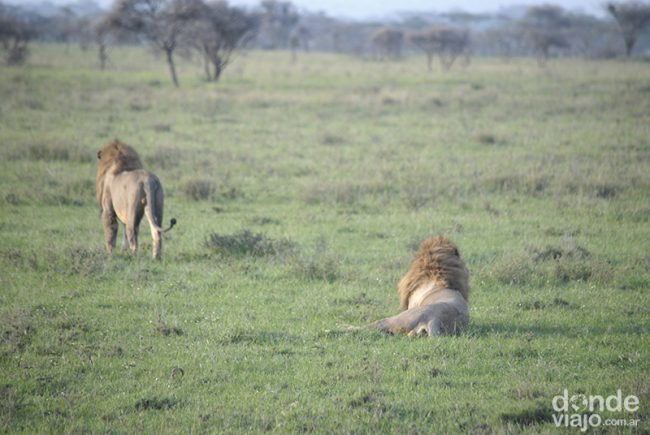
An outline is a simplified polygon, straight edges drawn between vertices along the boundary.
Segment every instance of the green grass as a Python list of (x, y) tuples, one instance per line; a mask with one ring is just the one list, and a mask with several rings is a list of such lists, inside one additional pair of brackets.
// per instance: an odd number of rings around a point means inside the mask
[[(305, 54), (293, 65), (288, 53), (252, 52), (238, 58), (217, 85), (202, 81), (200, 64), (180, 64), (181, 89), (171, 87), (163, 61), (143, 49), (114, 49), (112, 70), (98, 72), (94, 53), (53, 45), (36, 45), (27, 67), (0, 67), (0, 428), (4, 432), (283, 432), (426, 433), (554, 432), (552, 398), (567, 389), (572, 393), (638, 395), (642, 406), (637, 413), (603, 413), (613, 418), (641, 419), (638, 431), (650, 431), (650, 336), (650, 63), (558, 59), (542, 70), (531, 60), (474, 59), (469, 68), (428, 74), (420, 56), (396, 63), (369, 62), (337, 55)], [(347, 325), (362, 325), (398, 311), (396, 286), (421, 238), (440, 233), (455, 240), (471, 272), (471, 328), (459, 337), (415, 339), (366, 331), (349, 332)], [(180, 223), (165, 237), (162, 262), (150, 260), (151, 241), (143, 227), (139, 254), (106, 256), (94, 193), (95, 154), (101, 145), (117, 137), (137, 147), (147, 167), (158, 174), (166, 190), (165, 220), (175, 216)]]

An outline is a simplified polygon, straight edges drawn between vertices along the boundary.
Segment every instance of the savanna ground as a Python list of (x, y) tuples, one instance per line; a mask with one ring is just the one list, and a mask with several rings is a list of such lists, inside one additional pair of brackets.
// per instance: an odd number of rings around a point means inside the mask
[[(650, 64), (642, 62), (555, 60), (542, 70), (531, 60), (475, 59), (469, 68), (428, 74), (421, 56), (396, 63), (371, 62), (337, 55), (307, 54), (291, 65), (288, 54), (253, 52), (237, 59), (217, 85), (202, 81), (200, 64), (180, 66), (181, 89), (172, 88), (163, 62), (144, 49), (115, 49), (111, 70), (98, 72), (94, 53), (43, 45), (34, 47), (29, 65), (21, 68), (0, 67), (0, 424), (2, 432), (294, 432), (417, 433), (554, 431), (552, 398), (567, 389), (569, 393), (637, 395), (642, 405), (636, 413), (602, 413), (603, 417), (640, 419), (637, 431), (648, 432), (650, 404)], [(419, 339), (346, 329), (398, 312), (396, 286), (421, 238), (443, 233), (458, 244), (471, 272), (471, 328), (459, 337)], [(177, 217), (180, 224), (165, 238), (162, 263), (150, 259), (151, 239), (143, 222), (140, 251), (135, 258), (121, 252), (107, 259), (94, 194), (95, 154), (101, 145), (117, 137), (135, 146), (166, 188), (165, 220)], [(623, 428), (601, 427), (605, 431), (630, 431)]]

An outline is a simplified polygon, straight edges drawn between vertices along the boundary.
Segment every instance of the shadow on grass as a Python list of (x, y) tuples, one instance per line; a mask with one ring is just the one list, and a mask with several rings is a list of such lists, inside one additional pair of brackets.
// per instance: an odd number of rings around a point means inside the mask
[(227, 344), (256, 344), (258, 345), (288, 343), (299, 343), (303, 341), (301, 337), (283, 332), (256, 331), (240, 330), (236, 330), (217, 340), (217, 343), (226, 345)]
[(501, 414), (501, 418), (504, 422), (508, 422), (516, 424), (520, 426), (530, 426), (539, 424), (548, 423), (553, 421), (553, 409), (545, 404), (538, 403), (533, 406), (519, 411)]
[[(530, 325), (514, 324), (508, 324), (504, 322), (475, 322), (470, 324), (469, 330), (465, 334), (476, 337), (484, 337), (496, 335), (503, 335), (517, 337), (532, 334), (535, 336), (556, 336), (568, 338), (577, 338), (585, 335), (585, 331), (584, 326), (544, 325), (528, 324)], [(605, 334), (626, 335), (636, 335), (640, 333), (639, 326), (634, 324), (624, 325), (610, 325), (607, 324), (598, 326), (590, 326), (588, 335), (593, 336)]]
[(166, 398), (160, 398), (154, 397), (152, 398), (147, 398), (139, 400), (134, 406), (137, 411), (156, 410), (168, 410), (176, 407), (182, 404), (178, 399), (164, 397)]

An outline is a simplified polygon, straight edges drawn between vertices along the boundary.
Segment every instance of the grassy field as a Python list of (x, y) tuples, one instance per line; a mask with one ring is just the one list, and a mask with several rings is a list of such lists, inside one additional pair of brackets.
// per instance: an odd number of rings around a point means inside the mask
[[(469, 67), (427, 73), (423, 57), (387, 64), (328, 54), (305, 54), (292, 64), (288, 53), (251, 52), (235, 60), (217, 85), (202, 81), (200, 65), (184, 62), (179, 69), (181, 89), (173, 89), (162, 61), (143, 49), (115, 49), (110, 70), (98, 72), (94, 53), (45, 45), (35, 46), (27, 67), (0, 67), (0, 432), (37, 432), (192, 432), (507, 433), (556, 431), (552, 399), (567, 389), (569, 394), (638, 396), (641, 407), (635, 412), (599, 412), (603, 418), (637, 420), (637, 427), (601, 426), (594, 430), (609, 432), (650, 432), (650, 62), (555, 60), (541, 70), (532, 59), (475, 59)], [(471, 272), (471, 328), (459, 337), (419, 339), (346, 329), (398, 312), (396, 286), (421, 238), (441, 233), (457, 242)], [(162, 262), (150, 259), (151, 241), (144, 226), (137, 257), (120, 252), (108, 259), (94, 197), (95, 154), (101, 145), (117, 137), (137, 147), (146, 166), (160, 176), (166, 191), (165, 221), (175, 216), (180, 224), (165, 238)]]

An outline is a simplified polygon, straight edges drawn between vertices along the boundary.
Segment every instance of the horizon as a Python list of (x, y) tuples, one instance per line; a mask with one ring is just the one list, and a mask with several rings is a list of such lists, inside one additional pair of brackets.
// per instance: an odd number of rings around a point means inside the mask
[[(495, 14), (501, 11), (514, 8), (545, 4), (551, 4), (559, 6), (567, 10), (599, 16), (604, 15), (602, 2), (590, 0), (568, 0), (564, 2), (547, 2), (543, 0), (515, 0), (511, 1), (495, 0), (467, 0), (460, 2), (456, 2), (449, 0), (441, 0), (434, 2), (427, 0), (386, 0), (378, 4), (373, 0), (357, 0), (353, 2), (345, 0), (321, 0), (317, 2), (310, 0), (294, 0), (290, 1), (301, 11), (316, 13), (322, 12), (329, 16), (340, 19), (363, 20), (389, 19), (403, 13), (437, 13), (458, 12)], [(109, 8), (115, 0), (0, 0), (6, 4), (19, 5), (34, 5), (50, 3), (57, 6), (93, 2), (104, 8)], [(229, 0), (230, 4), (251, 8), (260, 4), (260, 0)]]

